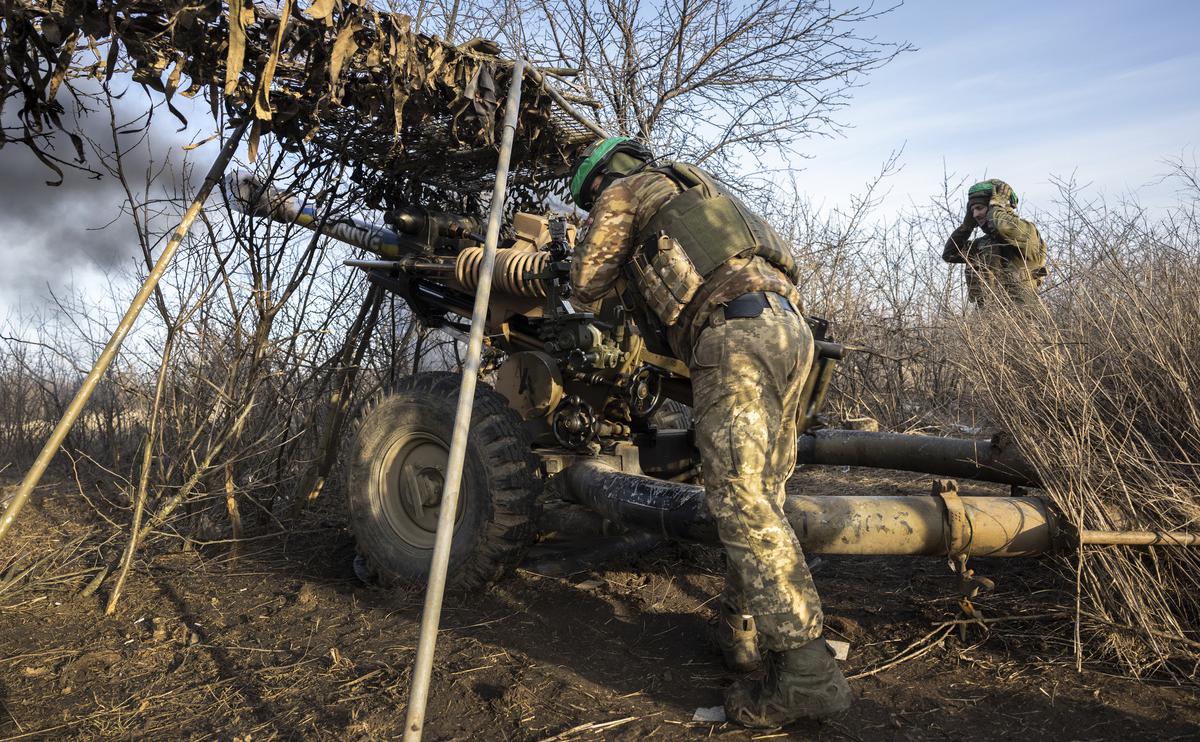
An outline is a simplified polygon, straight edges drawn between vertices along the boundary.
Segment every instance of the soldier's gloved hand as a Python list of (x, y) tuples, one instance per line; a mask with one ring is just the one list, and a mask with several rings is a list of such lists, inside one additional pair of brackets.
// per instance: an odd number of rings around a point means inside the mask
[(999, 206), (1007, 208), (1012, 208), (1012, 200), (1013, 190), (1008, 184), (1001, 181), (993, 181), (993, 190), (990, 202), (990, 206)]

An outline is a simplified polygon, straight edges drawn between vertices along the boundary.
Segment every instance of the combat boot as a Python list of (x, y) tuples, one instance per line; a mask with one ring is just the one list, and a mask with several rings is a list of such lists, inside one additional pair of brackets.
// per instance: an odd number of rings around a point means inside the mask
[(741, 614), (721, 601), (716, 632), (716, 642), (721, 651), (725, 667), (731, 671), (744, 673), (753, 671), (760, 665), (761, 660), (757, 646), (757, 632), (753, 616)]
[(725, 708), (727, 718), (749, 727), (774, 728), (802, 719), (817, 719), (830, 716), (846, 710), (851, 702), (850, 688), (824, 639), (817, 639), (799, 648), (780, 652), (767, 651), (765, 656), (766, 674), (760, 681), (747, 678), (735, 683), (726, 693)]

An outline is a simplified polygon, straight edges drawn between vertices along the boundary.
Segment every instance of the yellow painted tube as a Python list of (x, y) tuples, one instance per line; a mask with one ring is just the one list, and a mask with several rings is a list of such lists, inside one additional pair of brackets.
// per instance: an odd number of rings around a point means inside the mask
[[(866, 555), (944, 555), (959, 549), (969, 555), (1000, 557), (1032, 556), (1052, 550), (1059, 524), (1045, 501), (1036, 497), (954, 497), (965, 518), (953, 520), (946, 499), (937, 495), (893, 496), (799, 496), (787, 497), (785, 512), (805, 550), (814, 553)], [(570, 466), (562, 474), (564, 496), (618, 523), (677, 539), (718, 544), (717, 530), (704, 500), (704, 488), (621, 472), (600, 462), (583, 460)]]

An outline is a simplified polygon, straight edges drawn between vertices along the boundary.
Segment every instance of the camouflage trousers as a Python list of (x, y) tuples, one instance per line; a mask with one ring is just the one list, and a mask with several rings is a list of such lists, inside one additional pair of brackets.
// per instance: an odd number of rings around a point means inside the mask
[(808, 326), (794, 313), (780, 307), (772, 295), (772, 303), (759, 317), (725, 319), (719, 310), (696, 340), (690, 364), (693, 389), (696, 441), (700, 453), (707, 501), (727, 556), (727, 579), (723, 598), (734, 611), (755, 616), (763, 648), (779, 652), (802, 645), (821, 635), (823, 619), (820, 602), (800, 545), (784, 511), (784, 486), (795, 466), (799, 396), (812, 361), (814, 345)]

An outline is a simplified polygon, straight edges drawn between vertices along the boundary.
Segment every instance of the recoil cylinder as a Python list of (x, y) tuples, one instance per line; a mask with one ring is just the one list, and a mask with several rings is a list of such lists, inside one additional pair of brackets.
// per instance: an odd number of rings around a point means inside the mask
[[(543, 298), (547, 296), (547, 287), (542, 279), (526, 278), (527, 274), (536, 274), (545, 271), (550, 261), (549, 252), (505, 248), (496, 250), (496, 260), (493, 276), (493, 290), (516, 296)], [(465, 288), (472, 291), (477, 287), (483, 256), (483, 247), (472, 247), (463, 250), (458, 254), (455, 265), (455, 279)]]

